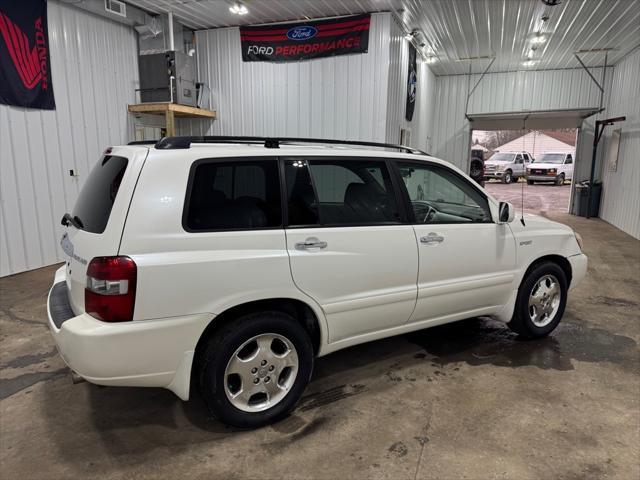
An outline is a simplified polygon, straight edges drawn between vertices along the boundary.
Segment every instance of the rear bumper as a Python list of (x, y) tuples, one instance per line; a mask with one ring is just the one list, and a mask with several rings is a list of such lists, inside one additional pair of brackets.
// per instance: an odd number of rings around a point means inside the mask
[(161, 319), (116, 323), (102, 322), (85, 313), (62, 320), (55, 304), (61, 300), (54, 290), (60, 286), (57, 281), (50, 291), (47, 307), (50, 329), (58, 350), (66, 364), (79, 375), (91, 383), (116, 386), (162, 387), (170, 389), (183, 400), (188, 400), (191, 367), (196, 344), (205, 328), (212, 318), (211, 314), (193, 315)]
[(569, 289), (572, 289), (576, 286), (583, 280), (586, 275), (588, 266), (588, 257), (582, 253), (568, 257), (568, 261), (570, 262), (572, 271), (572, 280)]

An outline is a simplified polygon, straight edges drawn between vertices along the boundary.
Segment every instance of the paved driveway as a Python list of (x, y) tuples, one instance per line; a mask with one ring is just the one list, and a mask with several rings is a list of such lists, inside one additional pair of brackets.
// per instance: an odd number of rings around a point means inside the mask
[(552, 184), (540, 184), (528, 185), (522, 179), (516, 183), (508, 184), (492, 181), (486, 182), (485, 189), (495, 197), (500, 200), (510, 202), (515, 206), (518, 212), (522, 204), (522, 195), (524, 192), (524, 205), (525, 211), (537, 214), (549, 212), (557, 212), (564, 213), (568, 212), (569, 200), (571, 190), (571, 186), (568, 182), (563, 186), (556, 186)]

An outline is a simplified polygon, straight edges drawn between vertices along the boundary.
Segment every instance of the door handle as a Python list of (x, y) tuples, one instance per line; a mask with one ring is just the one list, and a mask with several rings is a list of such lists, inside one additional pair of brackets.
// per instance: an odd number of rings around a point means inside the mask
[(444, 241), (444, 237), (436, 234), (436, 233), (431, 232), (426, 236), (422, 236), (420, 239), (421, 243), (428, 244), (442, 243)]
[(326, 241), (321, 241), (315, 237), (309, 237), (303, 242), (297, 242), (294, 247), (298, 250), (308, 250), (323, 249), (327, 248), (328, 244)]

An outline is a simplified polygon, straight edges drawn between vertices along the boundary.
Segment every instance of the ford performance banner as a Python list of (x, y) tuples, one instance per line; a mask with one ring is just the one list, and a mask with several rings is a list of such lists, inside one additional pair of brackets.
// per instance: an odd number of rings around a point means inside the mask
[(286, 62), (342, 55), (364, 53), (368, 52), (368, 46), (370, 23), (370, 14), (365, 14), (340, 18), (296, 23), (277, 24), (265, 26), (252, 26), (240, 28), (243, 61), (248, 62), (258, 61), (277, 62)]
[(43, 109), (55, 109), (55, 105), (51, 77), (49, 57), (47, 22), (47, 5), (45, 0), (0, 1), (0, 103), (11, 105)]

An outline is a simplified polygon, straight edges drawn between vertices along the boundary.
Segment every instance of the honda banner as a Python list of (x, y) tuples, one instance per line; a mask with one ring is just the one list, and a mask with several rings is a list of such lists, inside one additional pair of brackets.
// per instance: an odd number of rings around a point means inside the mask
[(370, 22), (370, 14), (322, 20), (294, 23), (241, 27), (240, 31), (243, 61), (248, 62), (260, 61), (277, 62), (285, 62), (350, 54), (366, 53), (368, 49)]
[(0, 1), (0, 103), (11, 105), (43, 109), (55, 109), (55, 105), (51, 77), (49, 56), (47, 22), (47, 0)]
[(407, 91), (405, 115), (406, 121), (411, 121), (414, 113), (416, 99), (417, 75), (417, 71), (416, 50), (413, 44), (409, 43), (409, 50), (408, 74), (407, 85)]

